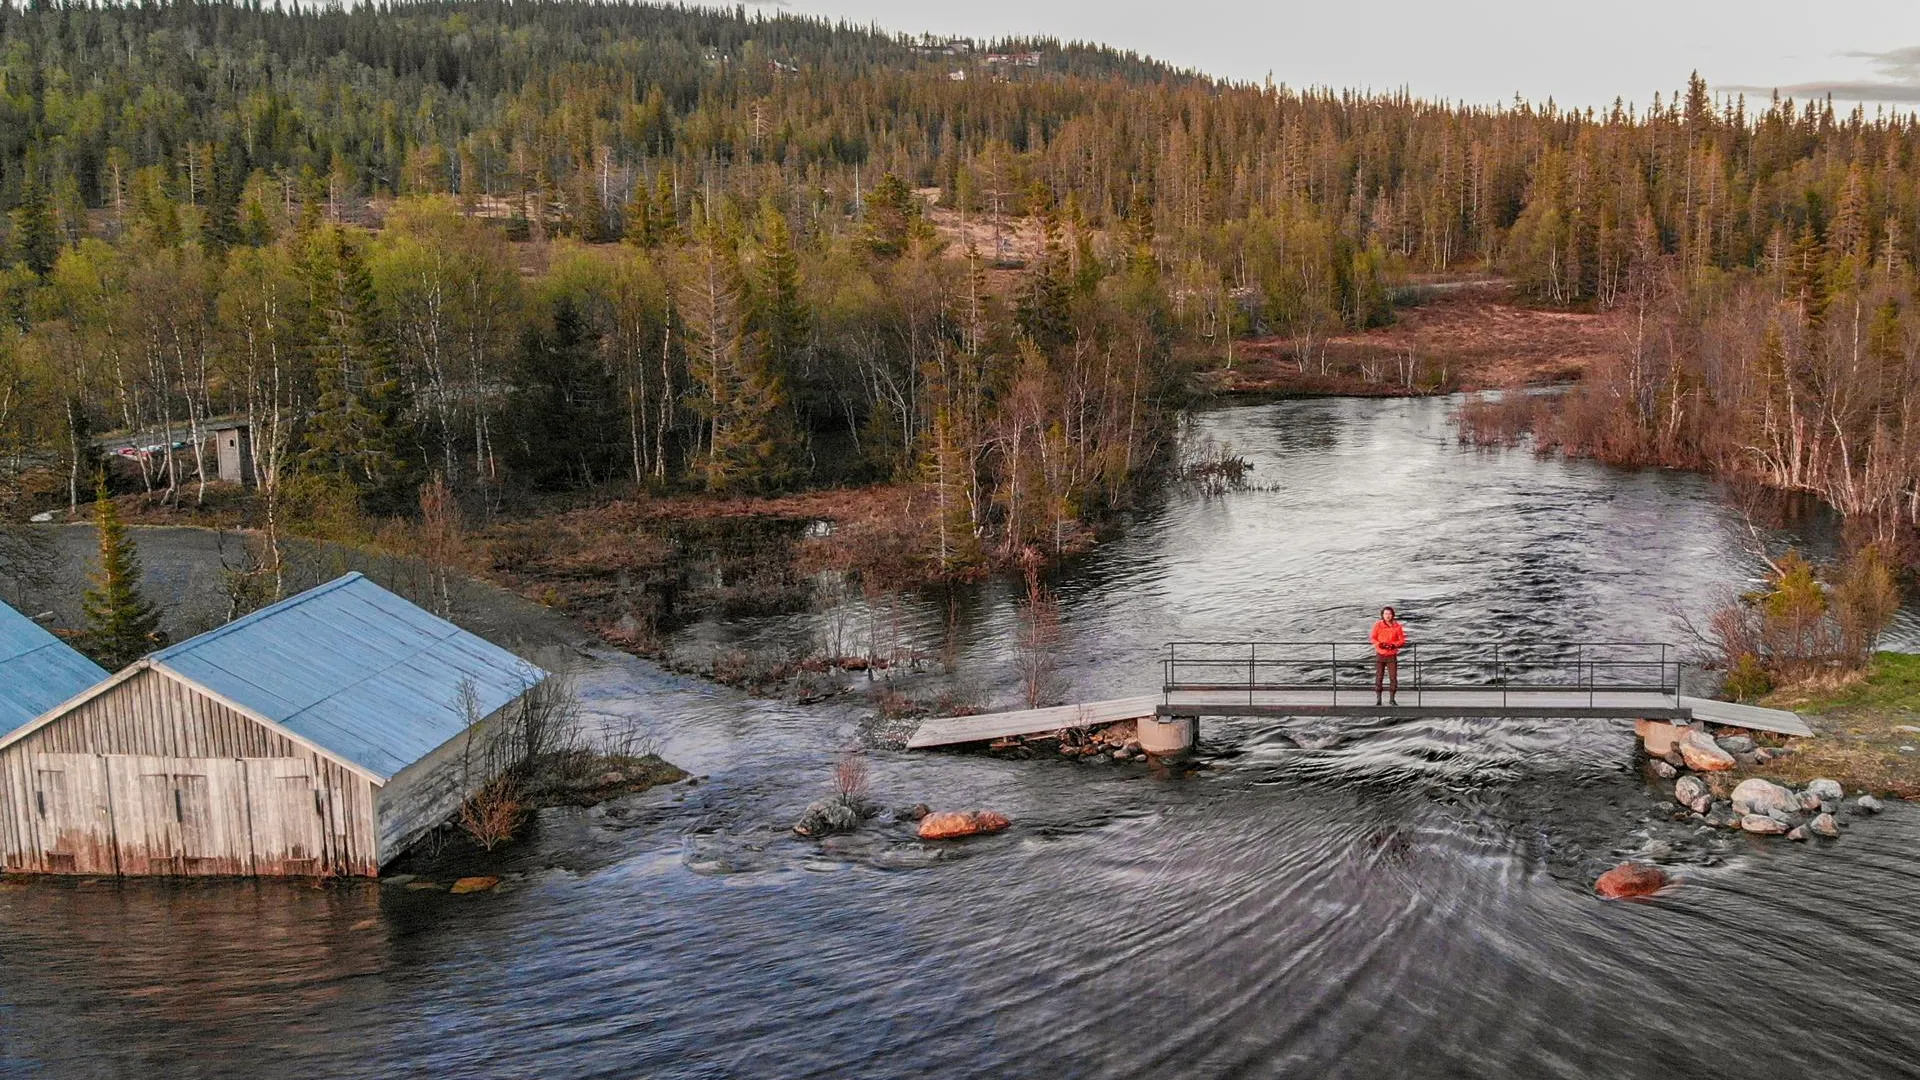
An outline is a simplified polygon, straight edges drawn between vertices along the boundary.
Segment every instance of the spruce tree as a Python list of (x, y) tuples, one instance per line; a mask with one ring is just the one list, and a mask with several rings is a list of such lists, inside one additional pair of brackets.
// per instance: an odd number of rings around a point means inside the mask
[(371, 279), (359, 247), (340, 226), (316, 229), (308, 247), (305, 267), (313, 316), (313, 368), (319, 395), (307, 428), (300, 463), (310, 473), (333, 476), (353, 484), (368, 507), (377, 511), (389, 508), (411, 488), (415, 470), (408, 449), (404, 388), (394, 372), (390, 346), (382, 332)]
[(896, 258), (905, 252), (920, 213), (919, 202), (905, 183), (895, 174), (889, 172), (866, 198), (867, 242), (870, 251), (877, 257), (885, 259)]
[(83, 607), (86, 623), (82, 646), (102, 666), (115, 671), (144, 656), (155, 643), (159, 624), (159, 611), (140, 591), (142, 569), (139, 556), (110, 498), (103, 474), (96, 489), (95, 522), (99, 537), (99, 566), (91, 578), (93, 585), (83, 596)]
[(14, 259), (23, 264), (37, 276), (43, 278), (50, 273), (62, 247), (51, 199), (45, 187), (30, 175), (22, 184), (20, 205), (12, 211), (12, 243)]
[(524, 479), (536, 488), (550, 491), (602, 482), (615, 471), (619, 437), (618, 393), (613, 378), (597, 349), (597, 338), (574, 298), (563, 294), (554, 304), (550, 327), (536, 323), (525, 332), (508, 408), (508, 428), (513, 434), (511, 462)]
[(625, 242), (643, 248), (656, 248), (658, 240), (651, 198), (644, 176), (635, 183), (632, 195), (625, 207), (623, 237)]
[(1029, 194), (1029, 205), (1043, 239), (1043, 249), (1029, 271), (1018, 298), (1017, 318), (1021, 331), (1044, 351), (1058, 348), (1067, 342), (1072, 334), (1071, 311), (1071, 288), (1060, 220), (1053, 203), (1051, 191), (1042, 183), (1036, 183)]
[(811, 332), (810, 314), (801, 295), (799, 261), (784, 214), (770, 204), (763, 208), (761, 254), (755, 318), (765, 340), (764, 352), (770, 375), (783, 381), (789, 378), (796, 367)]

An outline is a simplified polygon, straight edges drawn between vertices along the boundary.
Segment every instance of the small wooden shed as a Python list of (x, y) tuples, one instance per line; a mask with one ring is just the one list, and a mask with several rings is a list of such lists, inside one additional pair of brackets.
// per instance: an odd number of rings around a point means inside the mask
[(251, 486), (254, 480), (250, 425), (246, 421), (235, 420), (212, 423), (209, 427), (214, 453), (217, 478), (222, 481)]
[(412, 842), (450, 817), (468, 794), (486, 781), (482, 753), (469, 752), (501, 728), (504, 715), (548, 675), (528, 662), (411, 604), (355, 572), (154, 654), (0, 738), (0, 863), (15, 871), (93, 875), (373, 875)]

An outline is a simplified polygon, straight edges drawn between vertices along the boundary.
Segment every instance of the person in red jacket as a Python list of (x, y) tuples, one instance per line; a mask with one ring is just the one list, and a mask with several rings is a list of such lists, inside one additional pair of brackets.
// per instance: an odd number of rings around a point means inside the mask
[(1389, 606), (1382, 608), (1379, 620), (1373, 626), (1370, 639), (1376, 654), (1375, 676), (1376, 706), (1381, 704), (1383, 684), (1390, 685), (1390, 704), (1397, 705), (1398, 684), (1397, 661), (1398, 653), (1407, 645), (1404, 625), (1398, 619), (1394, 609)]

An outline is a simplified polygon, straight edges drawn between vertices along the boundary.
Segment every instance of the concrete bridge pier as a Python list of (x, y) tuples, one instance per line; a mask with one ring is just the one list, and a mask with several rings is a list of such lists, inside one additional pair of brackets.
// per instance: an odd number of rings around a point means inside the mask
[(1153, 715), (1137, 720), (1137, 737), (1143, 751), (1156, 757), (1179, 759), (1189, 754), (1196, 744), (1198, 729), (1198, 717), (1193, 715), (1169, 716)]

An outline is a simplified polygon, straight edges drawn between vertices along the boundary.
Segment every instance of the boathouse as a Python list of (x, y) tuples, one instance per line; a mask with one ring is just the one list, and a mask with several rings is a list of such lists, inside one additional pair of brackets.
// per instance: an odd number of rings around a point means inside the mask
[(107, 678), (107, 672), (28, 617), (0, 601), (0, 735), (10, 733)]
[(15, 871), (94, 875), (376, 875), (382, 865), (455, 813), (465, 797), (485, 781), (486, 742), (505, 728), (523, 696), (548, 674), (511, 653), (438, 618), (355, 573), (277, 603), (217, 629), (159, 651), (0, 736), (0, 863)]

